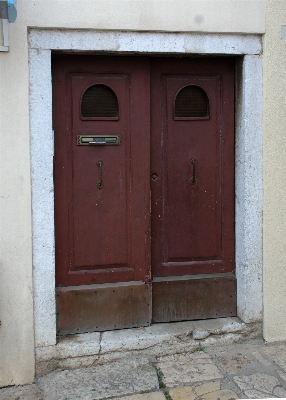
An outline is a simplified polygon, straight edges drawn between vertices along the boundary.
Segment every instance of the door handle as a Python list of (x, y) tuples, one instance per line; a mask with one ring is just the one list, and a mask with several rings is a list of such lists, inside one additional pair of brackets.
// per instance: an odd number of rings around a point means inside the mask
[(103, 185), (102, 174), (102, 166), (103, 164), (102, 160), (97, 160), (96, 164), (99, 168), (99, 182), (97, 183), (97, 187), (100, 189), (102, 189)]
[(192, 175), (190, 179), (189, 178), (189, 182), (192, 186), (193, 185), (196, 183), (195, 177), (195, 173), (196, 171), (195, 168), (196, 160), (193, 156), (189, 161), (192, 167)]

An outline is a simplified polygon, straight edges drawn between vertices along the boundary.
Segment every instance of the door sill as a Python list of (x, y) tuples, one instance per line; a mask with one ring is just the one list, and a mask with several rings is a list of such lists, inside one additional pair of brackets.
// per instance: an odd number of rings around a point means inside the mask
[(224, 318), (157, 324), (147, 327), (99, 332), (62, 336), (58, 337), (56, 345), (36, 348), (36, 372), (38, 377), (57, 369), (73, 369), (106, 363), (135, 354), (144, 354), (150, 357), (175, 354), (186, 351), (196, 351), (196, 349), (213, 345), (226, 345), (252, 339), (262, 340), (262, 322), (255, 322), (247, 324), (235, 317)]

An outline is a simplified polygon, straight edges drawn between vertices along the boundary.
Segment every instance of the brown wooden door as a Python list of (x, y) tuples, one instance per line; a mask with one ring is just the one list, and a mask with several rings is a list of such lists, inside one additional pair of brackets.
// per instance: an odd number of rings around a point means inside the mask
[[(147, 325), (151, 322), (150, 254), (150, 196), (149, 192), (150, 144), (150, 75), (149, 59), (76, 56), (54, 56), (53, 61), (53, 103), (55, 138), (54, 172), (55, 176), (55, 209), (56, 271), (58, 330), (61, 334)], [(101, 144), (105, 140), (112, 140), (112, 134), (117, 140), (118, 144)]]
[(234, 67), (233, 60), (211, 59), (206, 60), (188, 59), (154, 59), (151, 65), (151, 174), (152, 200), (152, 255), (153, 295), (153, 322), (174, 321), (188, 319), (208, 318), (235, 314), (235, 277), (231, 274), (234, 270)]
[[(55, 189), (57, 320), (59, 334), (142, 326), (157, 322), (235, 315), (235, 296), (233, 222), (234, 165), (233, 156), (233, 103), (234, 81), (232, 60), (151, 59), (140, 57), (57, 56), (53, 56), (53, 106), (55, 137), (55, 152), (54, 163)], [(200, 103), (201, 110), (194, 112), (184, 108), (184, 101), (189, 101), (193, 97), (194, 104)], [(150, 241), (151, 222), (150, 215), (150, 188), (152, 201), (152, 264)]]

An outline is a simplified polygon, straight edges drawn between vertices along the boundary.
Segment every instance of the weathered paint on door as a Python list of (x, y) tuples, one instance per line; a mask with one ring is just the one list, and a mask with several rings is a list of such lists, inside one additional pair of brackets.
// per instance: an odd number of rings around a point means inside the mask
[[(235, 298), (235, 277), (231, 274), (234, 269), (234, 60), (212, 59), (160, 59), (152, 59), (151, 66), (151, 177), (152, 199), (152, 257), (153, 295), (153, 322), (161, 322), (235, 315), (236, 311)], [(206, 104), (202, 110), (198, 110), (200, 97), (197, 100), (193, 116), (189, 116), (186, 101), (192, 102), (192, 93), (186, 94), (187, 90), (200, 91)], [(181, 100), (179, 115), (175, 115), (175, 103), (182, 90), (186, 91)]]
[[(150, 279), (150, 233), (149, 152), (150, 113), (149, 104), (150, 91), (149, 59), (72, 56), (55, 56), (53, 62), (53, 102), (55, 134), (55, 172), (56, 274), (58, 314), (58, 331), (64, 333), (147, 325), (151, 323), (151, 287), (147, 284)], [(118, 117), (87, 117), (82, 115), (81, 104), (83, 95), (87, 89), (97, 85), (112, 90), (118, 101)], [(78, 146), (78, 135), (120, 135), (121, 144), (116, 146), (94, 145)], [(102, 181), (102, 189), (97, 185)]]
[[(56, 55), (53, 59), (53, 105), (55, 136), (55, 209), (56, 231), (56, 268), (58, 331), (61, 334), (148, 325), (155, 322), (231, 315), (235, 315), (235, 279), (233, 275), (233, 190), (233, 60), (153, 59), (140, 57), (78, 56)], [(176, 97), (183, 87), (199, 87), (207, 96), (209, 116), (202, 118), (177, 118), (174, 113)], [(101, 113), (109, 105), (102, 100), (99, 114), (86, 114), (82, 107), (87, 92), (94, 89), (107, 90), (114, 94), (118, 108), (113, 114)], [(111, 135), (120, 138), (120, 144), (108, 145), (93, 143)], [(196, 296), (196, 305), (191, 300), (198, 291), (198, 284), (203, 285), (208, 301), (202, 296)], [(150, 238), (151, 227), (150, 208), (150, 188), (152, 200), (152, 272)], [(79, 145), (79, 134), (92, 141), (84, 146)], [(153, 310), (151, 272), (153, 277)], [(177, 292), (186, 293), (183, 300)], [(210, 300), (213, 305), (211, 309), (208, 305)]]

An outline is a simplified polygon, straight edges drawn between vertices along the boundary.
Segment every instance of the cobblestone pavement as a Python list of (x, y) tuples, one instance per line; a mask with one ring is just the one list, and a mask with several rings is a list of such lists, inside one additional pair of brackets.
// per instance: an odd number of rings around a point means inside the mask
[(181, 400), (226, 400), (242, 398), (258, 399), (273, 398), (286, 398), (286, 343), (265, 344), (262, 340), (258, 339), (241, 344), (235, 344), (227, 346), (211, 346), (205, 349), (200, 345), (195, 350), (166, 356), (154, 357), (142, 353), (105, 364), (74, 370), (57, 370), (37, 379), (34, 384), (0, 389), (0, 400), (38, 400), (42, 399), (53, 400), (85, 400), (98, 399), (145, 400), (162, 400), (166, 399)]

